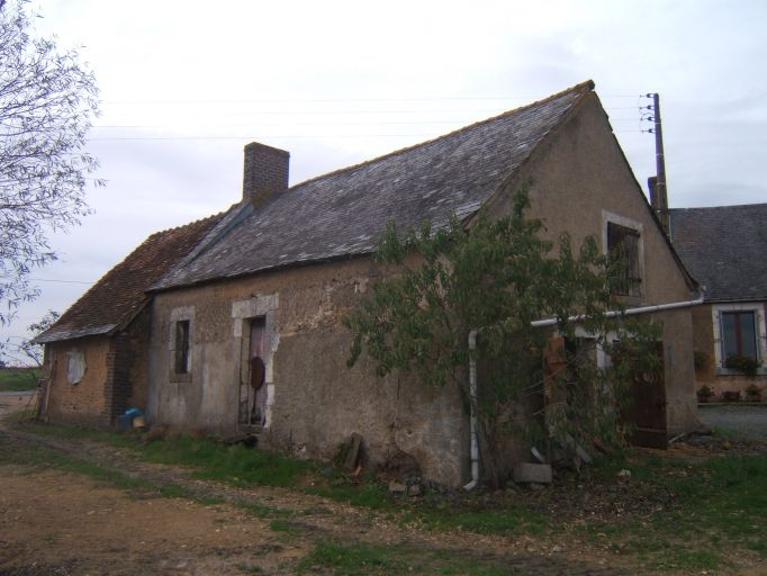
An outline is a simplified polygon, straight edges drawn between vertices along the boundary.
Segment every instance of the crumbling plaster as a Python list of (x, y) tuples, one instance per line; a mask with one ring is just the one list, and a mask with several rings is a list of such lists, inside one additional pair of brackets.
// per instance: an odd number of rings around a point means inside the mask
[[(279, 448), (314, 457), (331, 458), (353, 431), (363, 435), (365, 452), (372, 463), (381, 464), (400, 450), (418, 459), (425, 477), (456, 485), (463, 480), (468, 441), (463, 407), (458, 391), (425, 389), (406, 377), (378, 378), (365, 357), (353, 368), (346, 367), (352, 337), (341, 321), (366, 292), (369, 282), (382, 273), (368, 256), (347, 261), (292, 269), (155, 295), (152, 318), (150, 418), (155, 422), (187, 430), (201, 428), (227, 435), (237, 431), (238, 386), (243, 375), (242, 364), (246, 319), (265, 316), (269, 355), (267, 359), (267, 423), (261, 441)], [(192, 369), (189, 382), (171, 382), (168, 377), (171, 361), (168, 344), (172, 310), (194, 305), (195, 328), (191, 338)]]
[[(426, 478), (457, 486), (466, 481), (468, 465), (468, 421), (458, 389), (430, 389), (402, 377), (376, 378), (370, 362), (365, 356), (351, 369), (346, 366), (351, 336), (340, 321), (382, 272), (369, 257), (285, 269), (155, 294), (152, 319), (150, 416), (154, 422), (185, 428), (204, 428), (226, 434), (235, 432), (237, 417), (237, 390), (242, 350), (237, 327), (260, 299), (274, 298), (269, 382), (272, 387), (270, 417), (263, 439), (275, 446), (311, 456), (332, 457), (340, 444), (356, 431), (362, 435), (368, 459), (378, 464), (402, 450), (417, 459)], [(641, 303), (657, 303), (689, 300), (690, 290), (654, 221), (595, 96), (582, 104), (576, 114), (544, 142), (483, 210), (495, 216), (509, 213), (513, 193), (525, 182), (530, 182), (531, 216), (544, 220), (546, 237), (553, 239), (568, 231), (577, 247), (587, 235), (602, 236), (603, 211), (631, 219), (643, 226), (644, 272)], [(664, 333), (669, 430), (690, 430), (695, 419), (690, 311), (680, 310), (657, 316), (664, 324)], [(172, 308), (195, 305), (195, 329), (192, 338), (192, 373), (190, 383), (168, 382), (168, 324)]]

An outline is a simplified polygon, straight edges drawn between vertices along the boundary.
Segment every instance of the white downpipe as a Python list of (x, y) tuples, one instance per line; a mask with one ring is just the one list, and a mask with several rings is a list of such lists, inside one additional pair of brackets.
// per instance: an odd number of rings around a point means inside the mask
[[(633, 308), (629, 308), (624, 311), (613, 310), (605, 312), (603, 316), (610, 317), (614, 317), (624, 315), (635, 315), (682, 308), (690, 307), (702, 304), (705, 301), (702, 292), (697, 299), (663, 304), (645, 306)], [(552, 326), (557, 324), (557, 318), (549, 318), (531, 322), (531, 326), (538, 327)], [(577, 315), (567, 318), (571, 322), (577, 322), (586, 319), (586, 315)]]
[[(471, 481), (462, 487), (467, 491), (473, 490), (479, 483), (479, 452), (476, 409), (477, 397), (477, 370), (475, 354), (478, 330), (474, 329), (469, 332), (468, 339), (468, 346), (470, 355), (469, 366), (470, 429), (471, 445), (470, 449), (471, 461)], [(621, 315), (635, 315), (696, 306), (704, 303), (704, 298), (702, 290), (696, 299), (692, 300), (630, 308), (623, 311), (613, 310), (605, 313), (605, 317), (615, 317)], [(557, 325), (557, 318), (549, 318), (531, 322), (531, 327), (542, 327)], [(586, 319), (586, 315), (577, 315), (568, 318), (572, 323)]]
[(477, 330), (470, 330), (468, 337), (468, 344), (470, 356), (469, 361), (469, 392), (470, 414), (470, 434), (471, 444), (470, 448), (471, 460), (471, 481), (464, 486), (464, 490), (469, 491), (473, 490), (479, 483), (479, 449), (478, 440), (476, 407), (477, 401), (477, 370), (475, 353), (476, 349), (477, 334)]

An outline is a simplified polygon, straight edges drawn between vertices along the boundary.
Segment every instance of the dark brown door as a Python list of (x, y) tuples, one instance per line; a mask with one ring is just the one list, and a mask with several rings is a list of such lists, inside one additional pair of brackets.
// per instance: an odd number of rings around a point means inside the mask
[(663, 355), (663, 342), (658, 342), (656, 347), (657, 365), (655, 369), (651, 371), (637, 374), (632, 384), (631, 402), (627, 408), (626, 418), (633, 427), (631, 438), (632, 443), (638, 446), (658, 448), (667, 448), (668, 444), (666, 409), (666, 397)]

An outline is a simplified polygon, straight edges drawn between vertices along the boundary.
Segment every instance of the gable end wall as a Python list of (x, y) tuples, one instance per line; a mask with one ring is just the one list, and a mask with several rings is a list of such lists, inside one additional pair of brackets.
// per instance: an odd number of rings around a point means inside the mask
[[(530, 182), (529, 194), (531, 205), (528, 216), (541, 219), (546, 226), (545, 237), (554, 242), (565, 232), (570, 234), (574, 247), (579, 247), (587, 236), (594, 236), (602, 247), (605, 219), (616, 215), (641, 227), (644, 260), (641, 298), (626, 298), (626, 306), (636, 306), (687, 301), (693, 298), (685, 278), (652, 215), (643, 194), (612, 133), (609, 123), (596, 95), (592, 94), (583, 100), (579, 107), (567, 121), (546, 138), (515, 177), (485, 208), (491, 214), (504, 214), (510, 209), (513, 194), (523, 183)], [(698, 426), (692, 341), (692, 309), (682, 309), (653, 315), (654, 319), (663, 323), (664, 359), (666, 368), (667, 424), (670, 435), (691, 430)]]

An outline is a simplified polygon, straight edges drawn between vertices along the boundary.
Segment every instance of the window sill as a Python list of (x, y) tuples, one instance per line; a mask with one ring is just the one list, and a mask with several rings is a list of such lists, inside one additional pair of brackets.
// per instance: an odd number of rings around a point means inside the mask
[[(736, 376), (747, 377), (745, 373), (741, 371), (733, 369), (723, 368), (716, 368), (716, 376)], [(767, 368), (758, 368), (755, 376), (763, 376), (767, 375)]]

